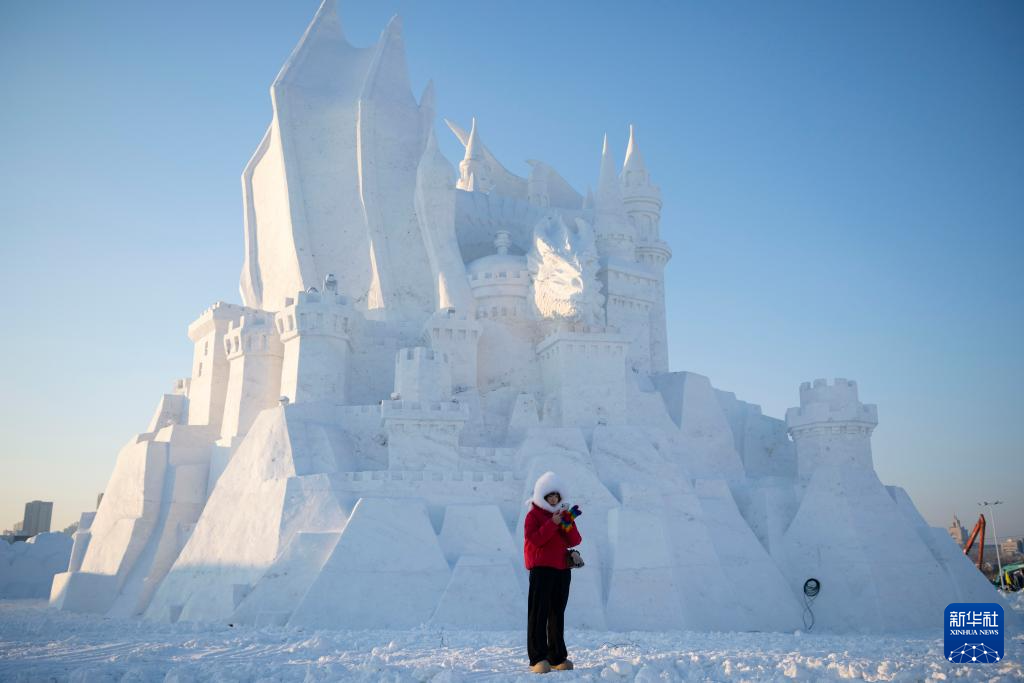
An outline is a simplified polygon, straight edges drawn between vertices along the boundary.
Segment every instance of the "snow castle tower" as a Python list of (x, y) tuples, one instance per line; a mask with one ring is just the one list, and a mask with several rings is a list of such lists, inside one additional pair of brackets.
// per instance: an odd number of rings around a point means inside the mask
[[(927, 525), (904, 490), (878, 481), (869, 447), (877, 410), (860, 402), (855, 382), (802, 384), (799, 406), (775, 419), (695, 372), (669, 372), (664, 271), (672, 255), (661, 227), (662, 192), (653, 183), (632, 127), (621, 166), (604, 140), (594, 196), (585, 198), (547, 162), (531, 158), (526, 178), (507, 168), (485, 144), (479, 124), (445, 123), (465, 150), (456, 170), (437, 147), (433, 84), (417, 99), (410, 88), (400, 19), (391, 20), (374, 46), (359, 48), (347, 42), (333, 0), (325, 1), (271, 86), (272, 120), (242, 175), (244, 216), (241, 305), (219, 302), (202, 313), (186, 330), (194, 346), (191, 374), (158, 399), (152, 421), (120, 451), (100, 508), (76, 541), (72, 565), (54, 578), (50, 603), (63, 609), (148, 619), (335, 628), (516, 628), (523, 620), (527, 577), (520, 554), (527, 499), (537, 476), (552, 469), (571, 485), (570, 502), (580, 505), (585, 567), (574, 575), (569, 610), (572, 623), (596, 629), (778, 630), (801, 629), (802, 582), (812, 575), (823, 582), (815, 610), (822, 631), (887, 631), (934, 625), (945, 604), (999, 599), (944, 531)], [(395, 547), (413, 552), (395, 562)]]
[(800, 407), (787, 410), (786, 422), (790, 435), (796, 446), (798, 473), (801, 483), (806, 483), (820, 464), (840, 464), (873, 470), (870, 437), (878, 422), (876, 405), (864, 405), (859, 401), (856, 382), (838, 378), (830, 386), (825, 379), (817, 379), (814, 383), (804, 382), (799, 389)]

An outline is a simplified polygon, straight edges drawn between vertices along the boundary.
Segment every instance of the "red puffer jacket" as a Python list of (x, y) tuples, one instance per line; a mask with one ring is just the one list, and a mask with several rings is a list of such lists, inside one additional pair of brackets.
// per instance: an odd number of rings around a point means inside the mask
[(553, 567), (559, 569), (568, 569), (567, 549), (579, 545), (583, 540), (574, 522), (568, 531), (563, 531), (560, 526), (553, 521), (551, 513), (532, 503), (525, 521), (524, 555), (526, 568), (531, 569), (537, 566)]

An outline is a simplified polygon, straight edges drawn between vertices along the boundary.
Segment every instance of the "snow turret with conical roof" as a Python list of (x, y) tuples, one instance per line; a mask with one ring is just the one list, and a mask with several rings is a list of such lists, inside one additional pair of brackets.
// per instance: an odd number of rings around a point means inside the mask
[(673, 254), (668, 244), (660, 239), (660, 225), (662, 202), (660, 189), (652, 182), (638, 145), (635, 127), (631, 124), (629, 130), (629, 140), (620, 180), (622, 197), (627, 215), (636, 235), (636, 259), (655, 274), (656, 282), (654, 300), (650, 313), (651, 370), (655, 372), (668, 372), (667, 337), (664, 288), (664, 269)]

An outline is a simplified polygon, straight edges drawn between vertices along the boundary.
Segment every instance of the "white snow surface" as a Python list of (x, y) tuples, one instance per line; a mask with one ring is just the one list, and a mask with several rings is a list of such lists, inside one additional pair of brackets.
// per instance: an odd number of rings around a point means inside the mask
[[(0, 680), (7, 681), (337, 681), (536, 681), (527, 670), (524, 630), (491, 631), (427, 629), (399, 630), (312, 630), (290, 627), (252, 627), (202, 623), (159, 623), (86, 615), (46, 608), (44, 601), (0, 601)], [(1007, 637), (1005, 659), (996, 665), (955, 665), (944, 660), (940, 623), (934, 630), (897, 636), (829, 635), (811, 633), (659, 632), (614, 632), (567, 629), (566, 640), (575, 671), (554, 673), (558, 681), (847, 681), (1018, 680), (1024, 678), (1024, 634)]]
[(49, 532), (36, 535), (24, 542), (10, 543), (0, 540), (0, 598), (49, 598), (53, 577), (56, 573), (67, 571), (72, 549), (72, 538), (66, 534), (58, 532)]

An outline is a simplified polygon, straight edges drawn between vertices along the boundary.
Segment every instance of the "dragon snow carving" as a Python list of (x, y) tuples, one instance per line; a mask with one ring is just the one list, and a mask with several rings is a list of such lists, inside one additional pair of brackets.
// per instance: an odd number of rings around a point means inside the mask
[(599, 261), (593, 229), (589, 223), (581, 218), (570, 218), (569, 223), (560, 215), (548, 215), (534, 227), (532, 245), (528, 256), (528, 264), (533, 280), (534, 306), (539, 317), (595, 325), (604, 325), (604, 297), (598, 277)]

